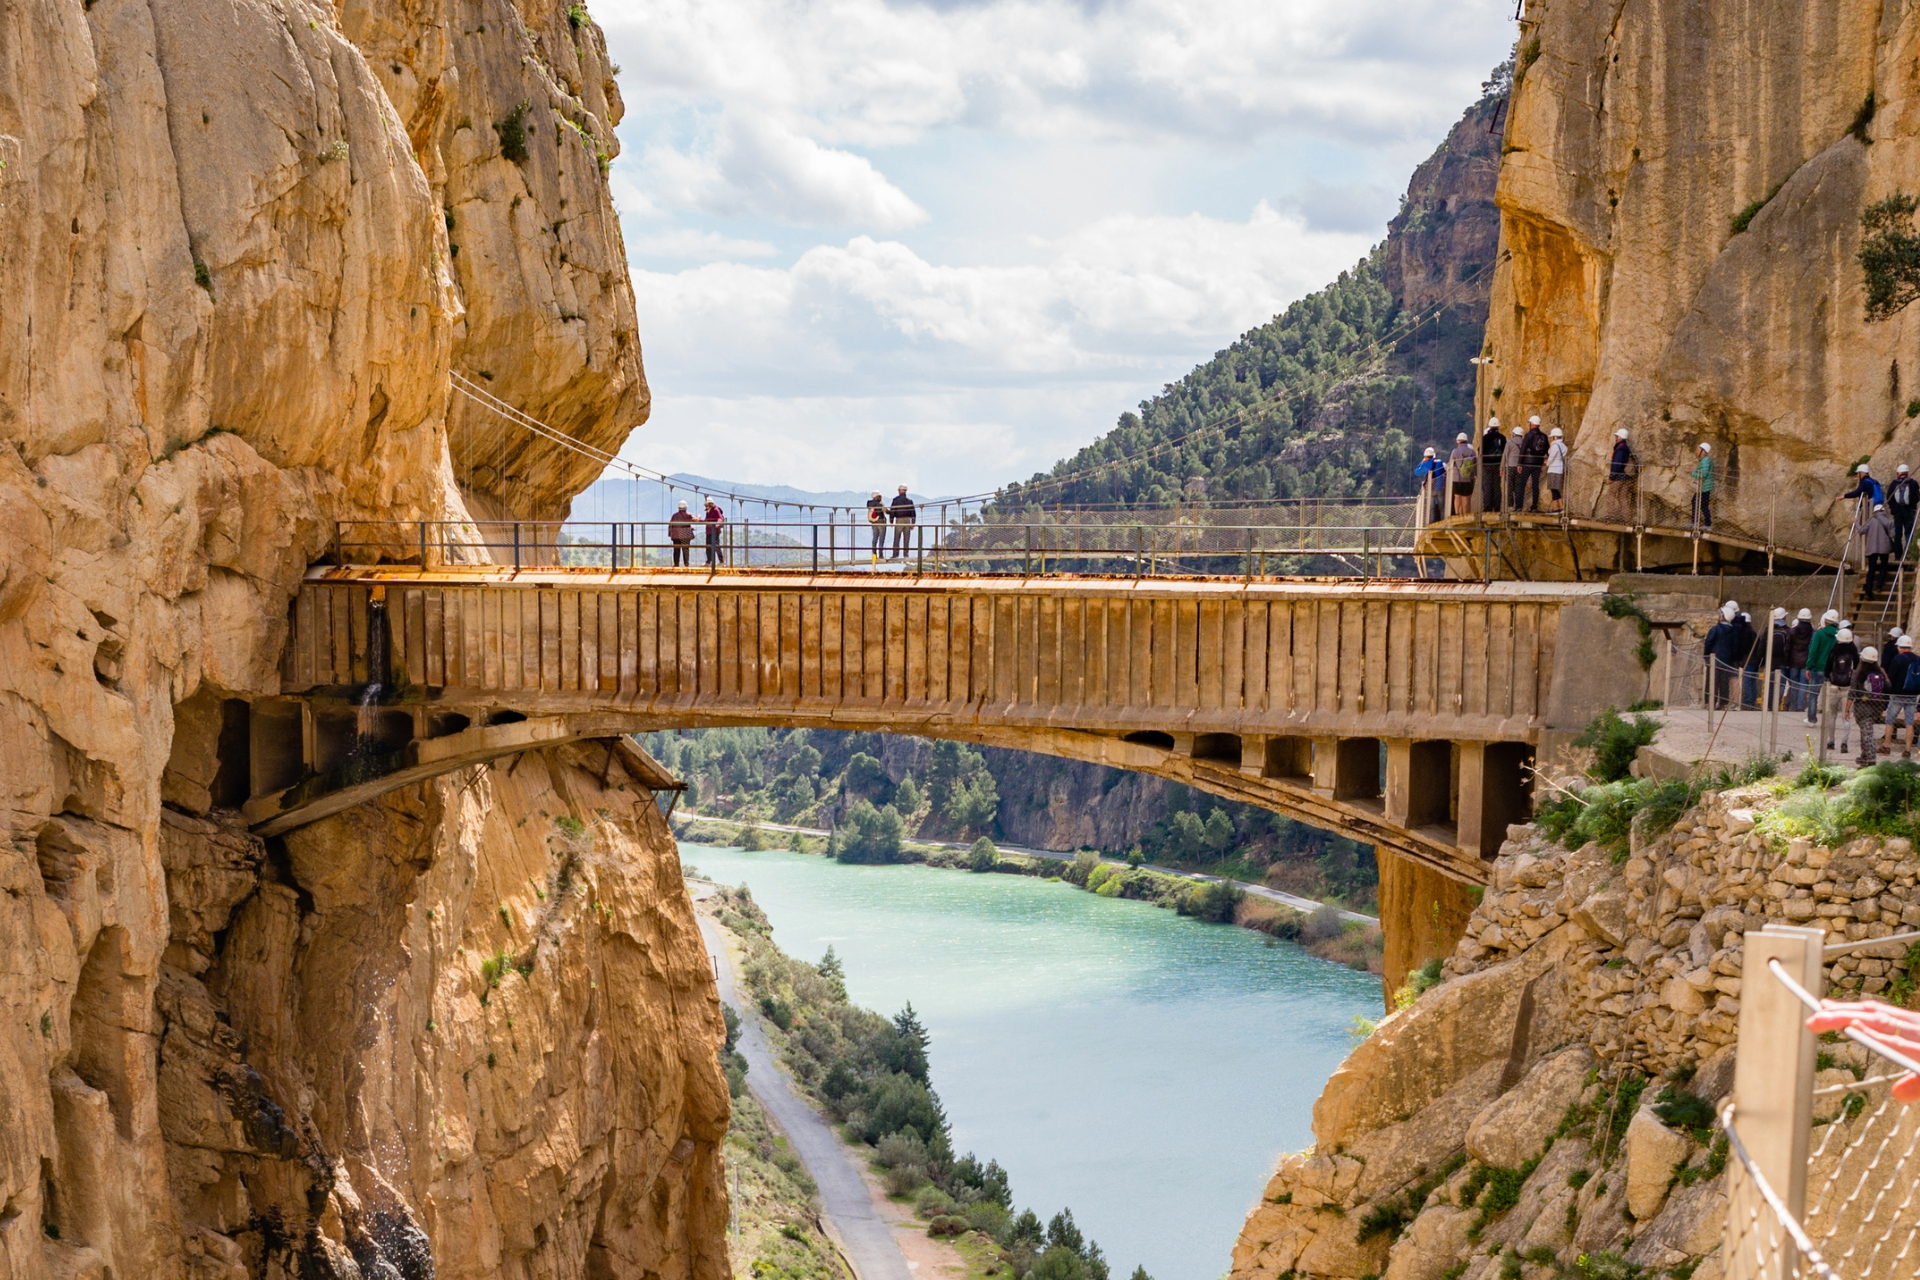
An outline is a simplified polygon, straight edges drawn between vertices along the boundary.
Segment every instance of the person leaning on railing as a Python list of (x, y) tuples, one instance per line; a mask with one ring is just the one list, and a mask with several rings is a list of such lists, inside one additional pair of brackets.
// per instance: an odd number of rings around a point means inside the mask
[[(1809, 1031), (1818, 1034), (1830, 1032), (1856, 1030), (1910, 1060), (1920, 1059), (1920, 1012), (1875, 1002), (1843, 1002), (1828, 999), (1821, 1002), (1821, 1011), (1808, 1019), (1806, 1025)], [(1891, 1090), (1893, 1098), (1907, 1104), (1920, 1101), (1920, 1074), (1909, 1072), (1895, 1082)]]
[(1414, 478), (1417, 490), (1427, 504), (1428, 519), (1436, 521), (1442, 517), (1442, 496), (1446, 466), (1438, 458), (1434, 447), (1426, 447), (1421, 462), (1415, 467)]

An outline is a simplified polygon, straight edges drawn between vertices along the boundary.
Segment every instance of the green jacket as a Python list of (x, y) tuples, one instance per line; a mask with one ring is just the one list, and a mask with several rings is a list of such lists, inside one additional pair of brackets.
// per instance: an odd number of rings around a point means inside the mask
[(1837, 629), (1835, 625), (1829, 624), (1821, 627), (1814, 632), (1809, 643), (1807, 670), (1824, 674), (1827, 670), (1831, 652), (1836, 642)]
[(1714, 491), (1714, 468), (1711, 456), (1702, 456), (1691, 474), (1699, 483), (1699, 491), (1703, 493), (1710, 493)]

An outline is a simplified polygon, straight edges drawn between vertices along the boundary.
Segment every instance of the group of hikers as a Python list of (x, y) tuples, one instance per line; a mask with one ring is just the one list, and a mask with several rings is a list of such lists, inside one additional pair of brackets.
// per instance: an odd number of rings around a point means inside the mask
[(1815, 627), (1811, 610), (1803, 607), (1791, 620), (1785, 607), (1772, 610), (1772, 645), (1734, 601), (1727, 601), (1705, 638), (1703, 655), (1709, 672), (1709, 708), (1763, 709), (1762, 686), (1769, 663), (1773, 676), (1772, 703), (1779, 711), (1804, 712), (1807, 725), (1828, 724), (1826, 747), (1833, 750), (1836, 729), (1841, 753), (1849, 751), (1855, 726), (1860, 731), (1859, 761), (1870, 765), (1881, 749), (1890, 756), (1905, 728), (1901, 759), (1913, 758), (1916, 706), (1920, 701), (1920, 655), (1915, 655), (1913, 638), (1896, 625), (1890, 627), (1882, 645), (1860, 643), (1849, 620), (1829, 608)]
[[(1455, 446), (1443, 462), (1434, 447), (1428, 447), (1414, 473), (1415, 482), (1428, 493), (1431, 519), (1442, 519), (1442, 494), (1451, 493), (1451, 515), (1473, 515), (1473, 498), (1478, 486), (1482, 513), (1541, 513), (1541, 483), (1544, 478), (1549, 504), (1545, 514), (1563, 513), (1568, 451), (1561, 427), (1543, 431), (1539, 415), (1532, 415), (1524, 432), (1504, 433), (1498, 417), (1490, 417), (1477, 449), (1466, 432), (1457, 433)], [(1625, 427), (1615, 430), (1606, 483), (1599, 510), (1600, 518), (1626, 523), (1631, 519), (1632, 488), (1640, 467)], [(1697, 444), (1695, 465), (1688, 476), (1695, 482), (1691, 516), (1698, 528), (1711, 529), (1715, 473), (1711, 442)]]
[[(880, 491), (873, 491), (865, 504), (866, 516), (872, 532), (872, 560), (906, 558), (917, 516), (917, 506), (909, 496), (907, 485), (900, 485), (892, 503), (884, 502)], [(691, 566), (696, 525), (705, 528), (706, 566), (716, 567), (726, 563), (721, 534), (727, 518), (715, 498), (707, 497), (702, 514), (698, 518), (691, 512), (687, 501), (679, 501), (677, 510), (668, 520), (668, 536), (671, 546), (674, 566)], [(893, 532), (893, 549), (890, 555), (883, 555), (889, 526)]]

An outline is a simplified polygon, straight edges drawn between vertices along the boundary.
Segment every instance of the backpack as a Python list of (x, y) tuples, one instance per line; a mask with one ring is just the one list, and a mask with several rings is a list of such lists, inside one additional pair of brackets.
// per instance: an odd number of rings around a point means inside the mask
[(1887, 681), (1883, 672), (1877, 668), (1865, 673), (1862, 677), (1860, 683), (1860, 692), (1869, 695), (1884, 695), (1887, 691)]
[(1898, 692), (1905, 694), (1920, 694), (1920, 657), (1911, 657), (1905, 666), (1901, 686)]
[(1844, 648), (1836, 645), (1829, 662), (1828, 682), (1838, 687), (1851, 687), (1858, 659), (1856, 652), (1851, 651), (1851, 646)]

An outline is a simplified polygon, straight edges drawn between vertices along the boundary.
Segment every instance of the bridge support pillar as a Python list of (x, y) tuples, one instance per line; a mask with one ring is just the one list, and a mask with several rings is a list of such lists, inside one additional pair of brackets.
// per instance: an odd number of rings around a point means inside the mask
[(1474, 906), (1474, 887), (1447, 877), (1428, 867), (1376, 846), (1379, 881), (1379, 910), (1384, 940), (1383, 985), (1387, 1011), (1392, 1012), (1394, 995), (1413, 970), (1430, 960), (1449, 956), (1463, 935)]
[(1388, 739), (1385, 784), (1385, 814), (1388, 822), (1408, 829), (1449, 824), (1451, 803), (1450, 786), (1452, 744), (1445, 741), (1423, 741), (1407, 739)]
[(1459, 743), (1457, 847), (1470, 856), (1488, 860), (1497, 854), (1509, 824), (1524, 821), (1531, 811), (1531, 786), (1526, 767), (1532, 763), (1533, 747), (1523, 743)]

